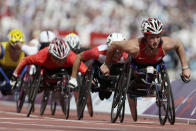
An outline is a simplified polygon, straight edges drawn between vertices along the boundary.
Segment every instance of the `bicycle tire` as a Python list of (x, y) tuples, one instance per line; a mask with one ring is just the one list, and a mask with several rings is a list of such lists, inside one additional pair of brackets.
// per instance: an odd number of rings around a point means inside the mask
[(136, 123), (137, 119), (137, 100), (134, 96), (134, 98), (130, 98), (131, 102), (130, 109), (131, 107), (131, 114), (133, 121), (135, 121)]
[(122, 124), (124, 120), (125, 108), (125, 102), (122, 107), (122, 109), (119, 116), (120, 121)]
[[(50, 108), (51, 112), (51, 115), (55, 115), (57, 102), (56, 101), (52, 101), (51, 104)], [(63, 110), (63, 109), (62, 108), (62, 110)]]
[(46, 91), (48, 90), (44, 91), (41, 103), (40, 111), (40, 115), (43, 115), (45, 110), (48, 103), (50, 92), (51, 91)]
[(29, 99), (29, 102), (27, 110), (27, 117), (29, 117), (33, 109), (36, 96), (38, 92), (39, 87), (42, 76), (42, 75), (39, 74), (38, 78), (37, 79), (35, 78), (32, 83), (31, 86), (31, 91)]
[(169, 101), (170, 97), (169, 99), (169, 94), (170, 94), (168, 86), (165, 86), (165, 77), (166, 75), (164, 70), (161, 74), (162, 76), (162, 81), (164, 82), (161, 82), (161, 92), (159, 95), (157, 91), (157, 94), (158, 103), (159, 113), (159, 120), (161, 125), (165, 125), (166, 121), (168, 117)]
[(167, 81), (170, 93), (169, 94), (170, 99), (168, 100), (170, 100), (169, 103), (168, 118), (169, 123), (172, 125), (174, 125), (175, 121), (175, 108), (174, 99), (171, 86), (171, 82), (170, 84), (168, 73), (166, 71), (166, 81)]
[(70, 104), (70, 96), (71, 98), (70, 93), (70, 88), (67, 88), (67, 90), (64, 101), (65, 105), (64, 103), (65, 107), (64, 110), (65, 108), (65, 118), (68, 119), (69, 118)]
[(118, 80), (115, 88), (114, 95), (112, 103), (111, 112), (111, 122), (114, 123), (115, 123), (119, 115), (118, 112), (119, 101), (121, 94), (120, 89), (122, 86), (121, 87), (123, 80), (123, 75), (120, 75), (119, 79)]
[(91, 87), (92, 79), (93, 76), (91, 70), (88, 70), (83, 79), (83, 83), (80, 90), (79, 91), (79, 97), (77, 105), (78, 106), (77, 109), (77, 116), (79, 121), (81, 118), (83, 118), (83, 115), (85, 107), (86, 106), (88, 97), (90, 93), (89, 88)]

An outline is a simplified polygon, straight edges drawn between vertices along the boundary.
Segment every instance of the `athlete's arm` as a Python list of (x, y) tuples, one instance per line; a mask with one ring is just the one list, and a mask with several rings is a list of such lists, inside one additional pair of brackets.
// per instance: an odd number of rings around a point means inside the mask
[(190, 79), (191, 72), (190, 71), (189, 66), (188, 68), (188, 63), (186, 59), (186, 56), (184, 48), (180, 41), (173, 39), (169, 37), (164, 37), (162, 38), (163, 42), (163, 47), (162, 45), (164, 53), (168, 53), (170, 50), (174, 49), (179, 57), (181, 64), (182, 68), (182, 72), (185, 77), (189, 79)]
[(21, 72), (26, 65), (33, 65), (31, 64), (36, 65), (41, 65), (39, 66), (43, 65), (44, 61), (45, 58), (43, 57), (44, 55), (42, 54), (46, 53), (48, 53), (44, 51), (49, 49), (44, 49), (46, 50), (39, 51), (37, 54), (29, 56), (23, 58), (17, 66), (13, 74), (15, 77), (18, 77)]
[(71, 76), (75, 78), (77, 77), (79, 66), (80, 68), (80, 64), (83, 59), (83, 55), (82, 57), (83, 52), (77, 55), (73, 65), (72, 71), (72, 75)]
[(187, 59), (186, 61), (186, 56), (184, 48), (180, 41), (173, 39), (169, 37), (164, 37), (162, 38), (163, 40), (163, 49), (164, 53), (168, 53), (170, 50), (174, 49), (179, 57), (182, 67), (188, 66)]
[(105, 63), (106, 65), (110, 65), (111, 63), (112, 57), (113, 57), (116, 50), (120, 50), (121, 52), (125, 52), (129, 54), (131, 56), (136, 57), (139, 51), (139, 44), (138, 39), (133, 39), (133, 40), (114, 42), (112, 42), (107, 52), (106, 60)]
[(98, 50), (95, 46), (95, 48), (90, 49), (80, 53), (80, 54), (77, 55), (73, 65), (72, 71), (72, 75), (70, 76), (75, 77), (76, 77), (78, 73), (78, 71), (81, 61), (85, 61), (93, 59), (95, 60), (98, 59)]
[(31, 46), (24, 44), (23, 46), (22, 44), (21, 50), (27, 55), (32, 55), (37, 53), (38, 52), (38, 48), (35, 46)]

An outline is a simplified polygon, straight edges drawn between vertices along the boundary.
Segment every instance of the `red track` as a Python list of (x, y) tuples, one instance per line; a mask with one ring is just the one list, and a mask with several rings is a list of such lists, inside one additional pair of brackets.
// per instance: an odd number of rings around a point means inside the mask
[(34, 130), (41, 131), (64, 131), (62, 130), (70, 131), (83, 130), (81, 131), (94, 130), (99, 131), (103, 130), (112, 131), (120, 131), (124, 130), (135, 131), (196, 131), (196, 125), (191, 125), (184, 123), (175, 123), (175, 125), (171, 125), (167, 123), (163, 126), (160, 125), (158, 120), (146, 120), (139, 118), (138, 122), (133, 122), (130, 116), (126, 116), (124, 122), (120, 124), (119, 120), (117, 123), (111, 123), (110, 120), (110, 114), (97, 113), (95, 112), (93, 117), (92, 118), (86, 113), (84, 116), (83, 120), (77, 120), (76, 111), (71, 111), (70, 116), (68, 120), (65, 119), (63, 114), (60, 109), (61, 108), (57, 108), (57, 111), (55, 116), (50, 115), (50, 111), (48, 107), (43, 116), (39, 116), (39, 108), (37, 105), (34, 113), (32, 113), (30, 117), (26, 117), (26, 113), (25, 106), (21, 113), (16, 113), (16, 110), (15, 103), (0, 102), (0, 130), (7, 131), (36, 131)]

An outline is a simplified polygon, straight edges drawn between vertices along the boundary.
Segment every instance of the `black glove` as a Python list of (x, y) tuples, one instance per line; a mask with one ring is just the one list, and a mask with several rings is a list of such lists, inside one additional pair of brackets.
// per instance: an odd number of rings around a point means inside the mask
[(13, 91), (16, 86), (17, 78), (17, 76), (16, 78), (13, 74), (10, 80), (10, 84), (12, 88)]
[(191, 81), (192, 80), (187, 79), (183, 74), (181, 74), (181, 78), (183, 82), (187, 83)]

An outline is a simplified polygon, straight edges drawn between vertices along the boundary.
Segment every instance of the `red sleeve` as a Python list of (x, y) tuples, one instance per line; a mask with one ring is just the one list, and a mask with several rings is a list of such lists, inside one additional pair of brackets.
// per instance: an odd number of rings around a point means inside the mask
[[(74, 62), (76, 58), (76, 54), (72, 51), (71, 50), (67, 58), (67, 62), (70, 63), (71, 67), (73, 67)], [(86, 66), (82, 61), (79, 68), (79, 72), (81, 72), (82, 74), (86, 74), (84, 73), (87, 71), (87, 67)]]
[(85, 51), (82, 53), (82, 58), (83, 56), (84, 61), (90, 60), (94, 59), (92, 60), (98, 60), (99, 55), (98, 48), (96, 47), (94, 48), (93, 48), (89, 50)]
[(43, 62), (44, 62), (48, 52), (48, 49), (44, 49), (40, 51), (37, 53), (37, 54), (29, 56), (23, 58), (17, 66), (13, 74), (14, 74), (14, 76), (18, 77), (20, 73), (21, 73), (23, 69), (26, 65), (30, 65), (35, 64), (33, 65), (38, 65), (38, 66), (43, 64)]
[(34, 62), (35, 60), (35, 58), (33, 54), (32, 56), (28, 56), (23, 58), (17, 66), (13, 74), (14, 74), (14, 76), (18, 77), (22, 71), (25, 66), (27, 65), (34, 64), (33, 60)]

